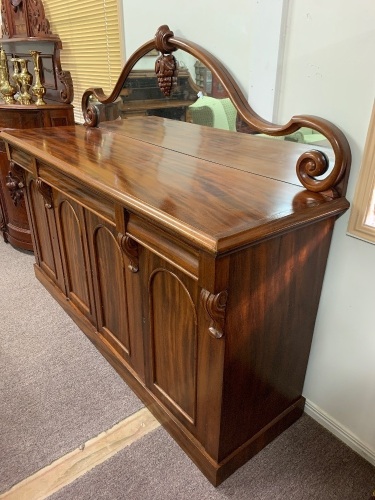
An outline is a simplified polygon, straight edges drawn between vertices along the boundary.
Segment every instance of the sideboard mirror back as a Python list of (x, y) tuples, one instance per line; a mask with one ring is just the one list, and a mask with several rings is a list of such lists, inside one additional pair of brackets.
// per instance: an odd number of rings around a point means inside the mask
[(175, 36), (168, 26), (163, 25), (157, 31), (154, 37), (139, 48), (128, 60), (111, 94), (106, 96), (100, 88), (89, 88), (82, 97), (82, 108), (86, 124), (90, 126), (97, 126), (104, 121), (130, 117), (136, 114), (161, 116), (167, 118), (185, 121), (200, 125), (227, 129), (231, 131), (256, 135), (265, 139), (275, 139), (312, 145), (300, 157), (296, 166), (296, 172), (300, 182), (307, 190), (322, 193), (326, 192), (334, 196), (344, 196), (346, 189), (351, 158), (349, 145), (343, 133), (332, 123), (322, 118), (306, 115), (293, 116), (286, 124), (280, 125), (264, 120), (254, 111), (229, 71), (217, 58), (198, 45)]

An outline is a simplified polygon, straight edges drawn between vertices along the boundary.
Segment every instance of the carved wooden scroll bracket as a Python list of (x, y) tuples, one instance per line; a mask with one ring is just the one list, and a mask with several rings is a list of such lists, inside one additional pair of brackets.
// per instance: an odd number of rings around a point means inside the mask
[(23, 189), (25, 184), (24, 171), (23, 169), (19, 167), (12, 160), (10, 163), (10, 170), (6, 178), (6, 186), (8, 189), (13, 202), (15, 206), (18, 206), (21, 202), (24, 196)]
[(68, 71), (60, 70), (58, 65), (56, 65), (56, 74), (58, 79), (61, 84), (60, 89), (60, 100), (64, 103), (69, 104), (73, 101), (74, 95), (74, 90), (72, 78), (71, 73)]
[(131, 272), (136, 273), (139, 271), (138, 247), (138, 243), (129, 236), (119, 233), (117, 237), (121, 248), (127, 256), (129, 258), (130, 262), (128, 266)]
[(226, 307), (228, 295), (228, 291), (223, 291), (216, 294), (212, 294), (208, 291), (202, 288), (201, 295), (201, 300), (204, 308), (211, 320), (209, 328), (209, 332), (214, 338), (221, 339), (224, 335), (224, 330)]
[(50, 209), (53, 207), (53, 196), (52, 189), (49, 185), (44, 182), (39, 178), (36, 181), (36, 183), (38, 190), (42, 196), (45, 202), (45, 208)]

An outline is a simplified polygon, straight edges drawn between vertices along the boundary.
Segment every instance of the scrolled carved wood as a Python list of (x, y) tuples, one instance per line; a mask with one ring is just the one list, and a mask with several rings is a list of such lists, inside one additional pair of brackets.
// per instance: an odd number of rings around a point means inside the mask
[[(101, 117), (96, 103), (92, 103), (92, 98), (103, 105), (113, 103), (118, 97), (125, 81), (136, 63), (151, 50), (158, 50), (163, 54), (169, 54), (178, 49), (182, 49), (196, 58), (215, 74), (224, 89), (236, 108), (239, 116), (253, 131), (273, 136), (283, 136), (294, 133), (303, 127), (311, 128), (324, 135), (332, 146), (335, 158), (334, 164), (328, 173), (326, 168), (322, 168), (326, 163), (323, 153), (313, 150), (299, 158), (296, 165), (296, 173), (303, 186), (310, 191), (324, 193), (332, 197), (345, 196), (351, 160), (351, 154), (348, 142), (343, 133), (332, 123), (316, 116), (302, 115), (294, 116), (284, 125), (278, 125), (264, 120), (253, 110), (237, 84), (229, 72), (217, 58), (195, 43), (176, 37), (166, 24), (158, 29), (154, 38), (143, 45), (129, 58), (111, 94), (107, 96), (102, 89), (92, 88), (85, 91), (82, 98), (82, 109), (86, 125), (91, 126), (98, 126)], [(317, 171), (327, 173), (325, 177), (319, 177)]]
[(117, 237), (119, 243), (121, 248), (130, 260), (128, 267), (131, 272), (136, 273), (139, 271), (138, 247), (138, 243), (129, 236), (119, 233)]
[(45, 202), (45, 206), (48, 210), (53, 208), (53, 193), (51, 187), (40, 179), (39, 177), (36, 181), (36, 185), (43, 198)]
[(58, 79), (61, 84), (59, 87), (60, 95), (60, 101), (63, 103), (69, 104), (73, 101), (74, 95), (74, 90), (72, 78), (70, 72), (62, 70), (60, 64), (60, 59), (56, 57), (55, 71)]
[(28, 0), (28, 13), (30, 30), (31, 34), (28, 36), (34, 36), (36, 37), (42, 34), (47, 35), (52, 34), (50, 28), (50, 24), (48, 20), (45, 16), (44, 7), (40, 0)]
[(20, 180), (20, 179), (13, 175), (13, 174), (10, 170), (8, 174), (6, 177), (6, 185), (9, 191), (11, 197), (15, 206), (16, 206), (20, 203), (23, 198), (23, 184)]
[(10, 170), (6, 178), (6, 186), (8, 189), (12, 200), (15, 206), (18, 206), (24, 198), (24, 194), (23, 189), (25, 185), (25, 178), (23, 169), (19, 168), (12, 160), (10, 163)]
[(173, 43), (169, 43), (169, 41), (174, 35), (173, 31), (171, 31), (167, 25), (163, 25), (158, 28), (154, 38), (155, 46), (156, 50), (157, 50), (163, 54), (169, 54), (172, 52), (177, 50), (177, 47)]
[(202, 288), (201, 295), (201, 300), (205, 310), (211, 319), (211, 323), (209, 327), (209, 332), (214, 338), (221, 339), (224, 335), (224, 331), (225, 317), (226, 307), (228, 295), (227, 291), (222, 291), (217, 294), (212, 294), (208, 291)]

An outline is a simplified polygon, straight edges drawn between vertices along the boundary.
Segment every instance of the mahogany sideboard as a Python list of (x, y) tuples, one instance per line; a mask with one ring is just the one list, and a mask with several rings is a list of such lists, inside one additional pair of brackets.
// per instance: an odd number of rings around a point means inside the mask
[[(330, 243), (336, 219), (350, 206), (344, 195), (350, 163), (350, 151), (342, 132), (324, 120), (300, 117), (283, 128), (263, 122), (263, 129), (274, 135), (295, 130), (295, 124), (313, 123), (319, 131), (326, 132), (334, 154), (310, 150), (310, 146), (196, 125), (154, 116), (139, 116), (92, 125), (50, 128), (44, 136), (34, 129), (1, 132), (10, 159), (22, 171), (36, 257), (35, 274), (214, 485), (220, 483), (302, 415), (304, 407), (303, 386)], [(199, 57), (218, 75), (235, 103), (238, 90), (202, 50)], [(238, 105), (239, 114), (254, 128), (262, 122)], [(130, 65), (151, 46), (163, 50), (156, 36), (130, 60)], [(96, 120), (97, 100), (90, 110), (86, 109), (88, 125)], [(168, 34), (168, 48), (188, 43)], [(313, 167), (331, 158), (327, 175)], [(114, 100), (97, 93), (104, 106)]]

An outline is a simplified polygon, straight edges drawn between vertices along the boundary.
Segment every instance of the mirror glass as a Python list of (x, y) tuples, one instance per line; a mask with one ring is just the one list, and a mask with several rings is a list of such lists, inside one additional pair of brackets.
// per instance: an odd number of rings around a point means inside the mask
[[(154, 115), (177, 120), (191, 121), (190, 108), (199, 98), (198, 94), (212, 95), (212, 85), (205, 83), (211, 76), (211, 72), (205, 69), (205, 80), (199, 75), (200, 69), (200, 63), (191, 55), (178, 49), (174, 54), (179, 66), (177, 84), (173, 89), (169, 97), (165, 97), (159, 87), (157, 77), (155, 73), (155, 62), (159, 55), (157, 51), (151, 51), (137, 63), (124, 83), (120, 96), (122, 101), (121, 113), (123, 118), (138, 115)], [(214, 125), (206, 123), (209, 127)], [(206, 87), (210, 87), (208, 93)]]
[[(125, 118), (137, 115), (153, 115), (176, 120), (180, 120), (205, 126), (219, 128), (243, 133), (252, 134), (256, 132), (238, 116), (237, 111), (222, 85), (219, 78), (192, 55), (180, 49), (173, 53), (179, 65), (177, 83), (169, 97), (165, 97), (158, 85), (158, 81), (155, 72), (155, 62), (159, 55), (156, 50), (151, 51), (137, 62), (126, 80), (120, 93), (121, 101), (121, 117)], [(258, 136), (263, 137), (268, 140), (287, 141), (304, 144), (309, 144), (325, 153), (331, 164), (332, 156), (332, 149), (328, 140), (318, 131), (305, 127), (287, 136), (276, 137), (257, 133)]]

